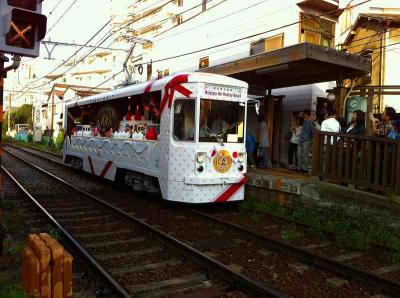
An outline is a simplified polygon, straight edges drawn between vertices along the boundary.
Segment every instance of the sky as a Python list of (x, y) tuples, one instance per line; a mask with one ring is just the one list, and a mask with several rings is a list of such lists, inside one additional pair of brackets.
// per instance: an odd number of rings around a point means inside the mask
[[(53, 27), (44, 39), (46, 40), (65, 42), (85, 43), (89, 38), (109, 20), (111, 12), (111, 0), (44, 0), (43, 3), (42, 13), (48, 17), (47, 24), (48, 31), (56, 22), (58, 23)], [(53, 53), (54, 57), (58, 59), (67, 58), (66, 55), (71, 55), (77, 48), (57, 46)], [(44, 57), (48, 54), (42, 46), (40, 56)], [(57, 21), (64, 13), (72, 3), (74, 3), (71, 8), (58, 22)], [(56, 8), (50, 15), (50, 13), (56, 6)]]

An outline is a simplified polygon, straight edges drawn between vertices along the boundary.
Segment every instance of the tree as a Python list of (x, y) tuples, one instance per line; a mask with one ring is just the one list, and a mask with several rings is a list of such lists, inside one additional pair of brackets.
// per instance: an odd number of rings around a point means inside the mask
[(31, 126), (33, 125), (32, 116), (32, 110), (33, 106), (30, 104), (24, 104), (15, 111), (15, 115), (14, 122), (16, 124), (28, 124)]

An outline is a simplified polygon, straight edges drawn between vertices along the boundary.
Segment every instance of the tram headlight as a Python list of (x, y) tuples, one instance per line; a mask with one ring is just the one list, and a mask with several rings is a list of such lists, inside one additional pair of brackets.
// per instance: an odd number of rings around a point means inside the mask
[(237, 167), (238, 171), (242, 172), (244, 169), (243, 165), (240, 165)]
[(238, 162), (240, 163), (244, 163), (245, 159), (245, 154), (244, 153), (240, 153), (238, 158)]
[(204, 167), (201, 165), (200, 164), (197, 168), (197, 170), (200, 174), (201, 173), (204, 171)]
[(203, 153), (199, 153), (197, 156), (197, 162), (199, 163), (203, 163), (205, 161), (206, 157), (207, 156)]

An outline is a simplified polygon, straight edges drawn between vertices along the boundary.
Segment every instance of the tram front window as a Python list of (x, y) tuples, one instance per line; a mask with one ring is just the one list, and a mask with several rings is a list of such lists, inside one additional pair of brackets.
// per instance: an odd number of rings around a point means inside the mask
[(202, 142), (216, 142), (222, 140), (223, 142), (234, 143), (243, 143), (244, 139), (244, 125), (245, 107), (244, 103), (217, 100), (201, 99), (200, 106), (199, 141)]
[(176, 99), (174, 103), (174, 108), (173, 139), (176, 141), (186, 141), (193, 142), (195, 133), (194, 126), (195, 128), (195, 99)]

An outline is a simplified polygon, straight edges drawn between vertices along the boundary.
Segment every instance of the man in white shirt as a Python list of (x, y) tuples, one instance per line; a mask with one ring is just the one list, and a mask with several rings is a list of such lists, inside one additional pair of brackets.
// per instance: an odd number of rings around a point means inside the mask
[[(332, 110), (328, 112), (328, 118), (322, 122), (321, 127), (321, 131), (324, 132), (340, 133), (341, 127), (340, 129), (340, 124), (336, 119), (336, 111), (334, 110)], [(331, 137), (331, 144), (333, 144), (333, 137)], [(326, 144), (326, 139), (325, 142)]]

